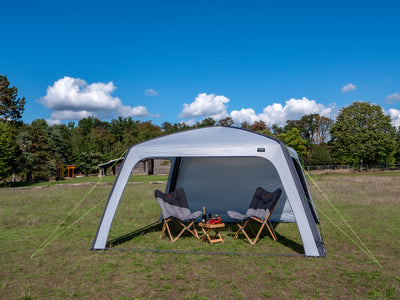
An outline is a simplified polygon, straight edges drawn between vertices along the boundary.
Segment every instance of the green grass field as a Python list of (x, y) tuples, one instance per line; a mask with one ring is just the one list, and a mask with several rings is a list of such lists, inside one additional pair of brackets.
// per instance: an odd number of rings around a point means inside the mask
[[(10, 182), (6, 184), (6, 188), (11, 187), (22, 187), (26, 188), (37, 187), (50, 187), (58, 185), (70, 184), (76, 184), (94, 183), (100, 182), (104, 184), (112, 184), (115, 180), (117, 176), (105, 176), (101, 178), (94, 176), (88, 176), (86, 177), (82, 177), (70, 178), (59, 181), (41, 182)], [(156, 175), (152, 176), (142, 175), (135, 175), (130, 177), (129, 182), (135, 182), (146, 183), (158, 181), (166, 181), (169, 177), (166, 175)], [(4, 183), (0, 184), (0, 188), (4, 188)]]
[[(128, 185), (117, 211), (108, 240), (113, 242), (114, 250), (89, 252), (112, 185), (97, 186), (51, 185), (47, 188), (17, 189), (0, 189), (0, 241), (2, 246), (0, 258), (0, 299), (63, 299), (67, 298), (108, 299), (256, 299), (264, 298), (281, 299), (310, 299), (315, 298), (330, 299), (400, 299), (400, 175), (396, 173), (384, 174), (342, 176), (314, 176), (315, 181), (341, 213), (379, 262), (380, 266), (361, 250), (334, 225), (327, 219), (333, 219), (338, 226), (344, 229), (343, 223), (319, 191), (310, 183), (314, 201), (319, 210), (322, 233), (328, 255), (324, 258), (307, 258), (301, 255), (303, 250), (296, 224), (276, 224), (278, 242), (274, 242), (267, 234), (253, 247), (243, 239), (233, 241), (234, 227), (230, 225), (222, 234), (226, 243), (210, 245), (188, 236), (182, 238), (172, 245), (167, 238), (159, 239), (160, 226), (154, 225), (148, 230), (139, 230), (145, 225), (151, 224), (158, 220), (160, 210), (154, 196), (154, 189), (164, 189), (166, 183), (153, 183), (161, 178), (131, 179), (145, 183)], [(41, 251), (37, 251), (41, 245), (58, 226), (57, 239), (51, 239), (49, 244)], [(81, 205), (65, 218), (83, 198)], [(150, 249), (171, 252), (149, 252)], [(216, 254), (227, 251), (232, 254)], [(68, 183), (78, 183), (83, 181), (77, 180)], [(190, 251), (199, 253), (176, 253)], [(136, 249), (142, 251), (130, 251), (126, 249)], [(106, 179), (112, 183), (112, 177)], [(267, 253), (281, 255), (263, 255)]]

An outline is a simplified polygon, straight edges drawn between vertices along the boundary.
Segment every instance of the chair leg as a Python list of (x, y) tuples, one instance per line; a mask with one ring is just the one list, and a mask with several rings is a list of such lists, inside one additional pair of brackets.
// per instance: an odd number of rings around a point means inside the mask
[(192, 226), (195, 222), (195, 220), (190, 221), (186, 226), (183, 222), (179, 221), (181, 220), (176, 220), (183, 228), (181, 232), (182, 233), (186, 230), (187, 230), (198, 239), (200, 239), (199, 235), (198, 234), (197, 230), (194, 225), (192, 230), (191, 228)]
[(161, 233), (160, 238), (160, 239), (164, 237), (163, 236), (165, 232), (165, 226), (166, 228), (165, 220), (164, 220)]
[(183, 228), (176, 237), (174, 241), (174, 242), (187, 230), (192, 234), (198, 239), (200, 239), (199, 234), (198, 234), (196, 229), (193, 229), (196, 231), (194, 232), (189, 228), (194, 224), (194, 220), (192, 221), (187, 225), (186, 225), (182, 222), (179, 220), (175, 220), (175, 222), (183, 227)]
[(245, 222), (241, 223), (240, 223), (236, 220), (234, 220), (239, 229), (238, 230), (235, 235), (234, 238), (235, 239), (236, 239), (241, 231), (244, 231), (244, 227), (247, 225), (248, 221), (248, 218)]
[(250, 224), (248, 224), (254, 236), (256, 235), (255, 231), (254, 230), (251, 222), (248, 223)]
[(271, 222), (269, 221), (271, 220), (263, 221), (261, 220), (256, 218), (252, 218), (256, 221), (262, 223), (262, 224), (257, 235), (255, 241), (254, 239), (254, 244), (257, 241), (265, 225), (268, 230), (270, 234), (274, 241), (277, 241), (277, 238), (275, 233)]
[(265, 225), (265, 223), (263, 223), (260, 227), (258, 232), (253, 242), (255, 244), (257, 241)]
[[(189, 222), (189, 223), (185, 228), (185, 230), (187, 230), (192, 234), (198, 239), (200, 239), (199, 233), (198, 233), (196, 228), (194, 224), (194, 222), (197, 220), (193, 220)], [(184, 224), (181, 225), (184, 226)], [(192, 228), (193, 225), (193, 230)]]
[[(173, 243), (177, 241), (182, 234), (187, 230), (198, 239), (200, 239), (199, 235), (197, 230), (193, 225), (195, 222), (195, 220), (190, 221), (187, 226), (184, 223), (177, 219), (170, 217), (172, 218), (170, 218), (166, 220), (164, 218), (164, 222), (162, 230), (160, 237), (161, 239), (164, 235), (166, 230), (170, 239)], [(175, 222), (178, 226), (182, 226), (183, 228), (176, 237), (173, 237), (170, 228), (168, 224), (171, 221)]]
[(251, 245), (254, 245), (256, 243), (254, 242), (253, 242), (246, 232), (246, 231), (243, 230), (243, 233)]
[[(272, 237), (275, 242), (277, 239), (276, 235), (273, 229), (272, 223), (268, 220), (266, 221), (262, 221), (262, 220), (255, 217), (250, 218), (257, 222), (261, 223), (261, 225), (254, 240), (253, 239), (252, 244), (255, 244), (258, 240), (264, 228), (264, 226), (267, 228)], [(251, 224), (249, 224), (251, 228)], [(245, 232), (244, 229), (243, 231)]]
[(235, 221), (239, 228), (234, 237), (235, 240), (238, 236), (240, 232), (244, 232), (243, 233), (251, 245), (255, 244), (254, 243), (248, 235), (245, 230), (245, 228), (249, 223), (250, 219), (248, 219), (243, 223), (242, 224), (238, 223), (235, 219)]
[[(194, 220), (190, 222), (186, 227), (188, 231), (198, 239), (200, 239), (198, 232), (194, 224), (195, 222), (195, 220)], [(193, 229), (191, 229), (191, 228), (193, 224)]]
[(267, 219), (267, 223), (266, 225), (274, 241), (277, 241), (277, 237), (273, 228), (272, 223), (268, 220)]
[(238, 222), (237, 221), (236, 219), (235, 222), (236, 224), (239, 228), (236, 233), (233, 239), (236, 239), (238, 236), (241, 230), (243, 230), (243, 229), (242, 225)]
[(171, 233), (168, 223), (169, 222), (164, 223), (166, 224), (166, 227), (169, 237), (172, 242), (174, 242), (174, 240)]
[(164, 235), (166, 230), (168, 233), (168, 235), (171, 241), (173, 241), (173, 239), (168, 223), (169, 222), (173, 219), (171, 218), (167, 219), (164, 219), (162, 230), (160, 236), (160, 240)]

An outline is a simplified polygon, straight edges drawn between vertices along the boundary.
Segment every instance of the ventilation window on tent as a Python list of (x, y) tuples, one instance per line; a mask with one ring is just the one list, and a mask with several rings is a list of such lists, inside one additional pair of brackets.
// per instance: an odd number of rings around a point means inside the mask
[(265, 152), (265, 148), (257, 148), (257, 152)]

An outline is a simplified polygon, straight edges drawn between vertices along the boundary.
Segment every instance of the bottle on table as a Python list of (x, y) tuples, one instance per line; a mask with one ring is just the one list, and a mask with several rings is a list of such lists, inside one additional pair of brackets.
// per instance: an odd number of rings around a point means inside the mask
[(205, 210), (205, 206), (203, 206), (203, 209), (202, 222), (205, 223), (207, 222), (207, 219)]

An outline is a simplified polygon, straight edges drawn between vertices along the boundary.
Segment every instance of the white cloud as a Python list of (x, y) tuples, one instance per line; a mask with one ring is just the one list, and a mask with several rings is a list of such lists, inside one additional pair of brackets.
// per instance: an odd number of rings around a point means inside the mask
[(47, 119), (46, 122), (47, 122), (49, 126), (58, 125), (62, 124), (61, 123), (61, 121), (59, 120)]
[(256, 121), (258, 121), (260, 120), (254, 110), (250, 108), (244, 109), (246, 108), (243, 108), (239, 111), (233, 111), (230, 113), (230, 117), (234, 120), (235, 123), (239, 124), (245, 122), (252, 124)]
[(220, 96), (212, 94), (207, 95), (206, 93), (202, 93), (197, 96), (193, 102), (189, 104), (185, 103), (180, 117), (185, 118), (202, 117), (204, 118), (211, 117), (217, 120), (224, 118), (228, 116), (227, 111), (225, 104), (229, 103), (230, 100), (224, 96)]
[(155, 96), (159, 95), (155, 90), (151, 89), (146, 89), (144, 93), (144, 95), (149, 96)]
[(92, 117), (96, 117), (96, 114), (92, 112), (89, 112), (85, 110), (83, 111), (78, 111), (64, 110), (62, 111), (55, 111), (51, 113), (51, 118), (54, 120), (78, 120), (84, 118)]
[(386, 100), (390, 103), (397, 102), (395, 101), (400, 101), (400, 95), (399, 93), (395, 93), (393, 94), (392, 94), (388, 96), (387, 96)]
[(48, 86), (46, 96), (41, 98), (40, 103), (41, 103), (50, 109), (58, 111), (68, 110), (75, 111), (80, 111), (84, 110), (93, 111), (114, 110), (120, 106), (121, 106), (121, 102), (119, 98), (111, 96), (111, 93), (116, 89), (112, 82), (106, 83), (95, 83), (88, 85), (84, 80), (77, 78), (65, 77), (55, 82), (53, 86)]
[(194, 126), (196, 123), (196, 121), (192, 119), (190, 120), (178, 122), (183, 125), (183, 124), (189, 126)]
[(118, 111), (121, 116), (125, 118), (128, 117), (144, 117), (150, 115), (146, 107), (142, 106), (138, 106), (133, 108), (129, 106), (121, 106)]
[(184, 108), (180, 116), (184, 118), (190, 118), (203, 117), (201, 118), (211, 117), (218, 121), (223, 118), (230, 116), (236, 124), (246, 122), (251, 124), (257, 121), (263, 120), (269, 127), (276, 123), (280, 126), (284, 126), (287, 120), (298, 120), (304, 115), (316, 113), (333, 119), (337, 116), (338, 110), (334, 105), (327, 107), (322, 104), (318, 104), (315, 100), (310, 100), (305, 97), (301, 99), (296, 99), (292, 98), (287, 101), (284, 106), (279, 103), (274, 103), (265, 107), (262, 113), (257, 114), (253, 108), (243, 108), (239, 110), (235, 110), (228, 114), (226, 105), (230, 100), (223, 96), (216, 96), (213, 94), (208, 94), (204, 93), (198, 95), (195, 100), (195, 101), (190, 104), (184, 104)]
[(357, 86), (351, 83), (348, 84), (342, 87), (341, 91), (344, 93), (351, 91), (357, 90), (355, 89), (358, 87), (355, 87)]
[(400, 110), (394, 109), (389, 109), (388, 112), (392, 120), (392, 125), (398, 128), (399, 126), (400, 128)]
[(333, 119), (337, 115), (337, 110), (333, 104), (331, 107), (326, 107), (322, 104), (318, 104), (315, 100), (308, 100), (305, 96), (301, 99), (296, 99), (292, 98), (286, 102), (285, 106), (279, 103), (275, 103), (264, 108), (262, 113), (256, 114), (254, 110), (249, 108), (244, 110), (244, 108), (239, 111), (232, 111), (230, 114), (235, 123), (241, 123), (245, 121), (249, 123), (253, 123), (260, 120), (264, 121), (269, 126), (276, 124), (283, 127), (287, 120), (298, 120), (304, 115), (316, 113)]
[(123, 105), (121, 100), (117, 97), (113, 97), (112, 94), (116, 89), (113, 82), (105, 83), (100, 82), (89, 84), (85, 81), (81, 79), (68, 77), (67, 76), (56, 81), (53, 85), (48, 87), (46, 95), (39, 100), (40, 103), (53, 111), (51, 115), (52, 120), (77, 120), (91, 116), (96, 117), (114, 117), (118, 115), (125, 117), (143, 117), (149, 115), (147, 110), (144, 106), (132, 107)]

